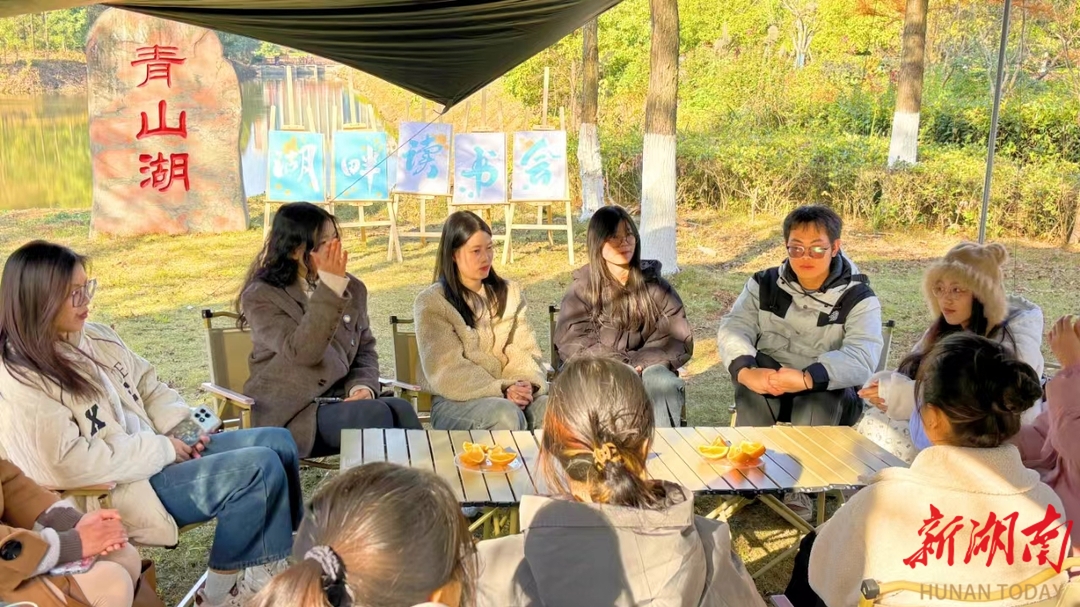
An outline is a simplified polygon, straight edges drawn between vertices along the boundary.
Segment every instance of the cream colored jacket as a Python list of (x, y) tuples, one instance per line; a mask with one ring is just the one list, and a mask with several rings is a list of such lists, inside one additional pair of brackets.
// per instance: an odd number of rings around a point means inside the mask
[[(809, 584), (829, 607), (848, 607), (858, 604), (861, 583), (865, 578), (884, 582), (907, 581), (923, 584), (952, 585), (954, 598), (959, 584), (999, 591), (999, 585), (1016, 584), (1043, 570), (1035, 557), (1024, 563), (1023, 554), (1030, 538), (1021, 531), (1043, 520), (1049, 504), (1059, 513), (1064, 513), (1061, 500), (1037, 473), (1024, 467), (1016, 447), (1009, 445), (990, 449), (933, 446), (918, 453), (910, 468), (888, 468), (879, 472), (864, 489), (859, 492), (818, 530), (809, 563)], [(992, 512), (1008, 528), (1008, 517), (1015, 513), (1013, 564), (1007, 564), (1004, 551), (999, 550), (988, 567), (988, 552), (973, 555), (967, 564), (963, 563), (972, 539), (973, 519), (982, 529)], [(927, 565), (918, 564), (913, 568), (903, 562), (922, 548), (924, 536), (918, 533), (931, 516), (931, 505), (940, 512), (942, 520), (928, 531), (939, 534), (958, 515), (962, 526), (953, 537), (953, 565), (948, 565), (946, 553), (939, 560), (932, 554), (927, 557)], [(1028, 606), (1057, 595), (1068, 574), (1063, 572), (1029, 593), (1027, 599), (980, 603), (980, 607)], [(888, 595), (879, 603), (883, 606), (964, 607), (972, 604), (919, 596), (919, 592), (902, 592)], [(1054, 556), (1061, 545), (1061, 535), (1050, 543)], [(1009, 542), (1007, 531), (1000, 539)]]
[[(132, 541), (141, 545), (170, 546), (177, 544), (178, 527), (155, 494), (148, 479), (176, 460), (172, 442), (162, 434), (192, 414), (180, 395), (158, 379), (150, 363), (127, 348), (114, 331), (103, 325), (87, 322), (82, 333), (69, 336), (68, 340), (99, 363), (111, 387), (102, 386), (104, 394), (81, 399), (39, 376), (29, 385), (22, 384), (6, 365), (0, 363), (0, 455), (18, 465), (26, 475), (45, 486), (65, 488), (116, 482), (112, 505), (119, 510)], [(97, 509), (97, 503), (78, 503), (84, 511)]]
[(469, 327), (463, 318), (444, 296), (442, 286), (437, 282), (420, 293), (414, 302), (414, 319), (422, 373), (421, 385), (427, 391), (452, 401), (468, 401), (486, 397), (501, 397), (505, 388), (520, 379), (530, 380), (539, 395), (546, 392), (546, 375), (541, 363), (542, 354), (526, 316), (526, 303), (519, 286), (508, 280), (507, 304), (503, 316), (492, 321), (491, 314), (484, 314), (478, 321), (475, 329)]

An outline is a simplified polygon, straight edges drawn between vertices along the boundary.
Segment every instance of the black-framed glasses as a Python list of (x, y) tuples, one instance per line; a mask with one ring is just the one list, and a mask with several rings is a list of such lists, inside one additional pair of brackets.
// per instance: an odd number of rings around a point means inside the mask
[(94, 296), (96, 291), (97, 283), (96, 279), (89, 279), (83, 286), (75, 288), (70, 294), (73, 307), (81, 307), (90, 303)]
[(790, 258), (795, 259), (801, 258), (808, 253), (810, 258), (815, 259), (821, 259), (831, 252), (831, 247), (817, 245), (808, 248), (800, 245), (788, 245), (786, 248)]

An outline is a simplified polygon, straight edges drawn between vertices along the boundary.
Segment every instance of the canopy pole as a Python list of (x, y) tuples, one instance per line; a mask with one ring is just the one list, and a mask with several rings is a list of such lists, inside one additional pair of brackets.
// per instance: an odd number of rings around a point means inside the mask
[(990, 129), (988, 141), (988, 151), (980, 220), (978, 241), (981, 245), (986, 241), (986, 227), (990, 198), (993, 166), (996, 149), (996, 137), (998, 132), (1000, 108), (1003, 92), (1004, 66), (1005, 62), (1011, 13), (1012, 0), (1004, 0), (1000, 42), (998, 53), (998, 60)]

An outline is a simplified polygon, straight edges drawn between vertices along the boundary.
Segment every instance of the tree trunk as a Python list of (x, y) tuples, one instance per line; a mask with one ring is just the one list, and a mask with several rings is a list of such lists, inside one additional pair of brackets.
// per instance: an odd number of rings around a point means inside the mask
[(579, 129), (578, 157), (581, 181), (582, 211), (579, 221), (588, 221), (596, 210), (604, 205), (604, 177), (598, 130), (598, 87), (599, 65), (598, 42), (598, 21), (594, 19), (583, 27), (583, 80), (581, 122)]
[(896, 168), (900, 163), (915, 164), (917, 159), (918, 137), (925, 63), (926, 20), (928, 8), (928, 0), (907, 0), (906, 5), (901, 67), (899, 77), (896, 109), (894, 115), (890, 147), (888, 157), (888, 168)]
[(652, 34), (651, 38), (650, 71), (645, 117), (645, 134), (642, 159), (642, 185), (640, 230), (642, 238), (642, 257), (661, 261), (664, 275), (677, 273), (676, 234), (676, 132), (679, 56), (679, 24), (677, 0), (650, 0)]

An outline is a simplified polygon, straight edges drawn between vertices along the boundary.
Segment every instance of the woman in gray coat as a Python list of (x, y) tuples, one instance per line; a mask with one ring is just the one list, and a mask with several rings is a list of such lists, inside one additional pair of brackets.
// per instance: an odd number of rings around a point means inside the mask
[(692, 492), (677, 485), (647, 478), (645, 463), (654, 429), (653, 409), (641, 379), (632, 367), (611, 359), (584, 356), (568, 361), (552, 386), (545, 418), (541, 454), (542, 475), (550, 497), (524, 496), (519, 507), (522, 534), (479, 543), (478, 606), (483, 607), (576, 607), (649, 605), (653, 607), (765, 607), (752, 580), (732, 547), (728, 528), (725, 522), (694, 516)]
[(340, 430), (354, 428), (422, 428), (413, 406), (405, 400), (380, 396), (378, 358), (367, 312), (367, 289), (361, 281), (346, 272), (347, 252), (342, 249), (335, 218), (317, 205), (302, 202), (283, 205), (276, 214), (264, 250), (255, 261), (237, 303), (243, 321), (252, 329), (253, 349), (249, 362), (251, 373), (243, 392), (254, 399), (253, 418), (254, 425), (286, 427), (293, 434), (301, 457), (318, 457), (340, 453)]

